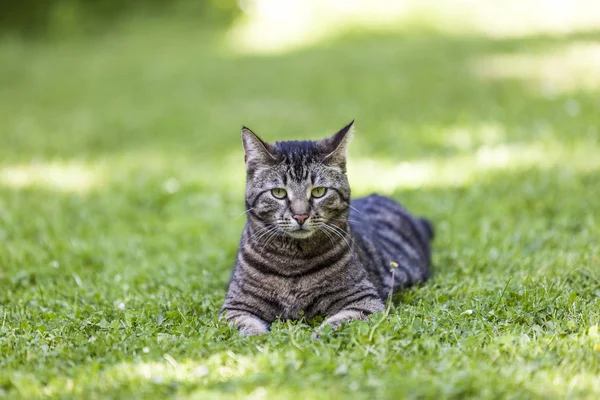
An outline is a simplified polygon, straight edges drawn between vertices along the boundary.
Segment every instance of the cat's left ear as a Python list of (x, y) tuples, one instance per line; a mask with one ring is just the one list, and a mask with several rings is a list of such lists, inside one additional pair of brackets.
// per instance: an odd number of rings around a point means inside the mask
[(246, 166), (250, 167), (251, 165), (262, 164), (266, 164), (274, 162), (275, 158), (274, 153), (274, 149), (272, 145), (262, 140), (253, 132), (248, 128), (244, 126), (241, 133), (243, 147), (244, 149)]
[(339, 165), (345, 169), (347, 148), (354, 131), (354, 120), (339, 131), (331, 137), (321, 140), (320, 143), (326, 155), (323, 162)]

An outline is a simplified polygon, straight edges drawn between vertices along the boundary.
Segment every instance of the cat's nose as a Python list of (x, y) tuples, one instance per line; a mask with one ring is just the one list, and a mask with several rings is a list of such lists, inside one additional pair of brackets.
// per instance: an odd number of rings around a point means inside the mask
[(309, 217), (310, 216), (305, 214), (301, 214), (299, 215), (293, 215), (292, 218), (296, 220), (299, 224), (299, 225), (303, 225), (303, 224)]

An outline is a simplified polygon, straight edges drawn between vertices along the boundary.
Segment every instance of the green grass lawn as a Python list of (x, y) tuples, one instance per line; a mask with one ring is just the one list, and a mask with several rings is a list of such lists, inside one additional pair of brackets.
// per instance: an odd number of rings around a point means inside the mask
[[(353, 32), (310, 47), (276, 55), (240, 54), (228, 50), (219, 34), (182, 26), (133, 24), (100, 38), (46, 42), (0, 41), (0, 398), (74, 397), (93, 398), (271, 398), (540, 398), (600, 398), (600, 107), (598, 87), (591, 85), (560, 56), (600, 39), (600, 32), (577, 32), (562, 37), (546, 35), (498, 39), (464, 33), (445, 34), (416, 26), (385, 34)], [(358, 128), (350, 152), (350, 179), (355, 197), (375, 191), (391, 195), (417, 214), (429, 216), (436, 224), (433, 278), (426, 285), (399, 293), (388, 316), (374, 315), (369, 322), (353, 322), (317, 341), (311, 340), (313, 321), (276, 322), (267, 336), (246, 339), (218, 319), (243, 223), (244, 166), (239, 131), (244, 123), (267, 140), (318, 138), (333, 133), (355, 117)], [(551, 61), (561, 76), (542, 77)]]

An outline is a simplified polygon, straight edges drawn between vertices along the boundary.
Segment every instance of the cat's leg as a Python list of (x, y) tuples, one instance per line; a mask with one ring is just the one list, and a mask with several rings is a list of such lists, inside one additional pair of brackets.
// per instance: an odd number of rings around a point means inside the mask
[(267, 333), (269, 326), (267, 322), (256, 316), (248, 312), (235, 310), (225, 310), (225, 317), (228, 322), (235, 325), (241, 333), (246, 336), (250, 336), (261, 335)]
[(371, 314), (378, 312), (383, 311), (385, 307), (382, 301), (377, 296), (373, 296), (347, 305), (345, 307), (329, 317), (325, 320), (313, 335), (313, 338), (318, 338), (320, 337), (319, 333), (327, 326), (331, 326), (335, 331), (342, 323), (354, 320), (364, 320)]
[(348, 310), (342, 310), (328, 318), (324, 322), (321, 326), (322, 328), (328, 325), (332, 326), (334, 330), (338, 328), (342, 323), (347, 322), (353, 320), (364, 320), (369, 314), (363, 311), (350, 309)]

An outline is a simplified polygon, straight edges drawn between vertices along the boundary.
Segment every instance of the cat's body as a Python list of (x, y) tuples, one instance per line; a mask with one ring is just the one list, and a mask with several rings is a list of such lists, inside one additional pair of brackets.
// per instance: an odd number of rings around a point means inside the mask
[[(242, 333), (250, 335), (266, 333), (269, 324), (277, 318), (288, 319), (321, 316), (328, 317), (326, 323), (336, 326), (347, 320), (363, 318), (369, 314), (383, 310), (386, 297), (392, 291), (427, 279), (429, 275), (430, 247), (433, 231), (428, 221), (413, 216), (390, 198), (374, 195), (350, 201), (350, 190), (345, 173), (345, 150), (351, 123), (331, 138), (316, 142), (285, 142), (272, 145), (263, 142), (247, 129), (243, 131), (248, 177), (246, 196), (248, 221), (244, 230), (223, 310), (227, 319), (236, 324)], [(394, 265), (395, 269), (393, 280), (391, 270)]]
[[(382, 299), (390, 294), (393, 284), (393, 291), (424, 281), (429, 278), (430, 250), (430, 242), (434, 235), (432, 225), (428, 220), (414, 217), (398, 203), (391, 199), (376, 194), (361, 198), (352, 201), (352, 208), (350, 212), (350, 228), (356, 242), (355, 251), (369, 275), (371, 280), (376, 286)], [(395, 269), (392, 283), (391, 269)]]

